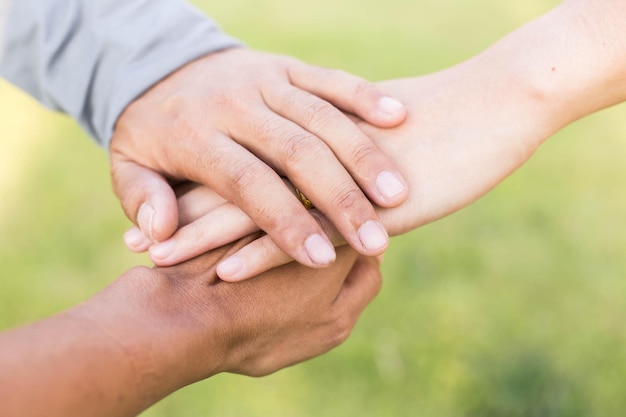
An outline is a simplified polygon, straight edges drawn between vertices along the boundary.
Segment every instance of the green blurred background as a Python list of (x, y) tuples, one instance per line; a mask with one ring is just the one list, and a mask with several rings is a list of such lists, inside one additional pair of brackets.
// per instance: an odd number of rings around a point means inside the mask
[[(385, 279), (381, 294), (364, 314), (349, 341), (328, 355), (260, 380), (224, 374), (180, 391), (146, 412), (149, 417), (199, 416), (622, 416), (626, 411), (626, 324), (626, 233), (626, 167), (626, 125), (623, 105), (578, 122), (551, 139), (525, 167), (480, 201), (455, 215), (394, 240), (383, 267)], [(145, 257), (127, 253), (120, 237), (128, 225), (110, 189), (106, 156), (68, 118), (50, 113), (3, 82), (0, 86), (0, 266), (0, 328), (5, 329), (57, 312), (90, 296), (132, 265), (148, 262)], [(555, 6), (558, 1), (360, 0), (301, 2), (290, 0), (231, 0), (219, 2), (195, 1), (229, 32), (255, 48), (293, 55), (311, 63), (344, 69), (373, 80), (428, 73), (468, 58), (516, 27)]]

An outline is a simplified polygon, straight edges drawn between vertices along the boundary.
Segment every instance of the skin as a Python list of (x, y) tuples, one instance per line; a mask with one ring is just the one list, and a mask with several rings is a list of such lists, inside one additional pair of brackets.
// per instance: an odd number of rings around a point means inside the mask
[[(409, 111), (406, 122), (394, 129), (378, 129), (363, 121), (358, 122), (360, 127), (401, 170), (409, 185), (409, 198), (397, 208), (379, 208), (378, 213), (390, 235), (400, 234), (453, 213), (481, 197), (527, 161), (543, 142), (560, 129), (580, 118), (626, 100), (626, 3), (618, 0), (567, 0), (548, 13), (513, 32), (480, 54), (451, 68), (427, 76), (385, 82), (380, 86), (403, 102)], [(254, 222), (227, 202), (199, 219), (206, 233), (198, 233), (193, 223), (175, 233), (174, 239), (183, 241), (196, 236), (195, 248), (189, 247), (189, 253), (209, 249), (215, 244), (215, 235), (209, 225), (219, 222), (232, 232), (231, 238), (256, 230)], [(270, 236), (265, 236), (244, 247), (223, 263), (237, 262), (243, 266), (234, 274), (218, 265), (218, 272), (223, 279), (233, 281), (245, 279), (271, 267), (290, 261), (290, 257), (277, 247)], [(321, 213), (312, 211), (335, 245), (343, 244), (343, 240)], [(139, 251), (144, 242), (137, 240)]]
[[(171, 268), (134, 269), (84, 304), (52, 318), (1, 335), (0, 340), (0, 376), (2, 415), (110, 415), (133, 415), (176, 388), (222, 371), (261, 375), (322, 352), (345, 339), (358, 314), (380, 287), (379, 275), (358, 262), (346, 280), (354, 255), (339, 248), (338, 277), (325, 271), (303, 270), (293, 263), (242, 283), (221, 283), (216, 277), (217, 263), (234, 252), (243, 257), (240, 247), (265, 250), (266, 260), (281, 253), (266, 236), (246, 246), (248, 239)], [(517, 30), (480, 55), (453, 68), (426, 77), (388, 82), (384, 87), (403, 96), (411, 112), (406, 124), (386, 134), (362, 123), (363, 131), (381, 133), (380, 148), (399, 166), (408, 180), (411, 196), (400, 208), (380, 210), (380, 217), (392, 234), (401, 233), (446, 215), (476, 200), (525, 162), (548, 137), (576, 119), (626, 100), (626, 25), (626, 3), (615, 0), (594, 1), (568, 0), (546, 15)], [(217, 207), (205, 203), (216, 195), (210, 190), (181, 196), (177, 203), (194, 207), (194, 201), (203, 201), (202, 211), (195, 208), (176, 217), (188, 221), (211, 214), (225, 204), (216, 197)], [(153, 171), (134, 166), (139, 174)], [(241, 212), (236, 208), (220, 214)]]
[(323, 270), (310, 269), (294, 263), (264, 274), (257, 279), (235, 284), (222, 282), (216, 276), (215, 265), (223, 256), (246, 243), (247, 239), (170, 268), (136, 268), (128, 271), (106, 288), (84, 303), (49, 318), (0, 334), (0, 414), (5, 417), (133, 416), (178, 389), (221, 372), (230, 372), (254, 376), (262, 376), (326, 352), (347, 338), (361, 312), (378, 291), (381, 283), (377, 259), (361, 257), (347, 247), (339, 249), (335, 265)]
[[(287, 253), (299, 262), (310, 267), (324, 267), (335, 261), (334, 249), (319, 224), (308, 213), (285, 185), (281, 177), (285, 177), (312, 198), (350, 245), (362, 255), (379, 255), (388, 246), (388, 236), (373, 206), (394, 207), (407, 198), (406, 183), (392, 161), (340, 110), (357, 115), (380, 127), (396, 126), (404, 120), (406, 113), (402, 105), (386, 96), (379, 87), (344, 72), (313, 67), (293, 59), (240, 48), (235, 48), (209, 55), (188, 64), (168, 76), (128, 106), (117, 122), (110, 149), (113, 184), (128, 217), (139, 226), (149, 241), (161, 243), (151, 247), (150, 254), (156, 264), (164, 266), (176, 263), (181, 249), (170, 237), (179, 226), (176, 221), (176, 207), (170, 182), (190, 180), (206, 185), (241, 209)], [(137, 175), (134, 165), (150, 168), (151, 172)], [(321, 163), (326, 168), (321, 174), (318, 168)]]

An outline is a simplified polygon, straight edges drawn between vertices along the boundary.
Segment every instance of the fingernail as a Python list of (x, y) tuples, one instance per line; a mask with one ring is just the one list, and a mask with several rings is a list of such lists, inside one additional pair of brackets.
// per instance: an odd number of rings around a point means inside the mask
[(234, 278), (243, 268), (243, 264), (240, 259), (236, 256), (232, 256), (219, 263), (216, 269), (217, 274), (221, 278)]
[(151, 246), (149, 250), (151, 257), (161, 260), (165, 259), (170, 256), (174, 249), (174, 244), (173, 240), (168, 240)]
[(144, 202), (140, 208), (137, 217), (137, 222), (142, 231), (146, 237), (152, 241), (154, 241), (153, 228), (153, 220), (155, 211), (153, 207), (149, 202)]
[(124, 233), (124, 240), (127, 246), (131, 247), (135, 247), (142, 243), (146, 238), (142, 231), (138, 227), (134, 227)]
[(358, 229), (358, 234), (362, 244), (366, 250), (374, 252), (387, 246), (388, 242), (388, 236), (385, 230), (379, 222), (375, 221), (367, 221)]
[(305, 250), (312, 261), (318, 265), (327, 265), (335, 261), (336, 257), (334, 247), (324, 238), (318, 234), (313, 234), (306, 239), (304, 243)]
[(381, 112), (388, 115), (394, 115), (403, 109), (404, 105), (398, 101), (389, 97), (384, 97), (379, 100), (378, 108)]
[(376, 180), (376, 184), (378, 189), (383, 196), (388, 199), (391, 199), (404, 191), (405, 191), (405, 187), (401, 180), (393, 173), (386, 170), (381, 172), (378, 176)]

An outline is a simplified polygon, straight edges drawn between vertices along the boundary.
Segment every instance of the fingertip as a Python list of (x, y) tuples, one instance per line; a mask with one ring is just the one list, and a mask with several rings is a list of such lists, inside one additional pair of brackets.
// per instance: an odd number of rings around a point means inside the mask
[(336, 261), (336, 253), (335, 249), (328, 239), (318, 234), (314, 234), (305, 239), (304, 246), (305, 250), (312, 263), (311, 267), (325, 267)]
[(174, 192), (168, 185), (166, 188), (156, 189), (154, 191), (140, 207), (137, 217), (137, 222), (143, 232), (154, 243), (163, 242), (171, 237), (175, 233), (178, 228), (178, 209), (176, 196)]
[(281, 250), (269, 236), (264, 236), (251, 242), (238, 250), (238, 251), (219, 262), (216, 268), (217, 276), (224, 281), (231, 282), (238, 282), (253, 278), (271, 269), (293, 261), (291, 257)]
[(170, 239), (150, 246), (149, 251), (150, 257), (153, 262), (157, 265), (162, 266), (168, 266), (174, 263), (169, 259), (174, 251), (175, 247), (174, 241)]
[(389, 237), (386, 231), (380, 222), (371, 220), (362, 224), (358, 230), (358, 236), (363, 248), (364, 255), (373, 256), (383, 254), (389, 243)]
[(146, 238), (153, 242), (155, 241), (154, 234), (154, 227), (153, 227), (155, 211), (154, 207), (148, 202), (144, 202), (140, 207), (136, 217), (139, 228)]
[(178, 220), (177, 199), (167, 179), (157, 172), (142, 166), (133, 161), (121, 160), (119, 158), (112, 161), (112, 171), (113, 187), (120, 200), (122, 206), (129, 219), (139, 226), (144, 235), (152, 242), (162, 241), (170, 237), (176, 231)]
[(248, 278), (243, 275), (244, 269), (244, 264), (238, 256), (234, 255), (227, 258), (218, 263), (216, 268), (216, 272), (219, 278), (225, 281), (230, 282), (237, 282)]
[(150, 246), (151, 242), (138, 227), (133, 227), (124, 233), (123, 238), (127, 248), (134, 252), (145, 252)]
[(377, 127), (384, 128), (391, 128), (399, 125), (406, 120), (407, 112), (405, 105), (399, 101), (385, 95), (378, 90), (372, 89), (372, 91), (367, 99), (360, 101), (358, 105), (357, 114), (369, 123)]
[(380, 112), (386, 115), (391, 116), (397, 117), (398, 115), (405, 114), (406, 110), (404, 104), (388, 96), (384, 96), (379, 100), (378, 107)]
[(391, 127), (396, 126), (401, 123), (406, 119), (407, 113), (406, 108), (404, 104), (388, 96), (383, 96), (378, 100), (377, 110), (379, 118), (378, 126), (383, 127)]
[(378, 175), (376, 179), (376, 187), (381, 198), (377, 202), (384, 207), (395, 207), (404, 202), (408, 196), (408, 188), (405, 181), (399, 173), (388, 170), (383, 170)]

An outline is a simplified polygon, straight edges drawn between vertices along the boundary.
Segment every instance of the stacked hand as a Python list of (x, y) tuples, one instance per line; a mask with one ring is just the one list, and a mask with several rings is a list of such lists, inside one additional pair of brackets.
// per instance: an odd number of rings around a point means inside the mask
[[(624, 2), (609, 0), (601, 7), (584, 0), (568, 0), (549, 13), (515, 31), (479, 55), (454, 67), (428, 76), (382, 83), (380, 87), (404, 103), (408, 111), (407, 121), (394, 128), (379, 129), (364, 119), (357, 122), (360, 128), (399, 169), (408, 183), (408, 199), (398, 206), (377, 208), (377, 214), (391, 235), (400, 234), (447, 215), (469, 204), (487, 192), (525, 162), (544, 140), (574, 120), (626, 99), (624, 76), (626, 49), (620, 35), (623, 30), (620, 17), (626, 13)], [(292, 252), (284, 251), (271, 233), (245, 246), (218, 266), (218, 273), (223, 280), (235, 281), (251, 277), (273, 266), (291, 261)], [(264, 226), (224, 201), (221, 208), (203, 215), (202, 223), (207, 225), (228, 224), (228, 229), (179, 230), (174, 238), (192, 242), (203, 251), (219, 243), (235, 239)], [(311, 211), (335, 245), (342, 244), (347, 233), (337, 226), (333, 211), (321, 206), (319, 212)], [(580, 65), (579, 56), (593, 57), (593, 68)], [(304, 192), (317, 204), (317, 197)], [(353, 247), (354, 240), (346, 239)], [(321, 163), (319, 171), (326, 169)]]
[[(501, 91), (499, 87), (490, 88), (471, 61), (460, 67), (423, 77), (385, 82), (382, 86), (405, 103), (409, 112), (408, 118), (401, 126), (391, 129), (380, 129), (360, 120), (358, 125), (401, 170), (409, 185), (408, 199), (398, 207), (376, 209), (390, 235), (398, 235), (447, 215), (465, 206), (483, 195), (527, 160), (539, 144), (550, 134), (552, 125), (544, 122), (541, 104), (512, 100), (510, 106), (503, 106), (500, 95), (516, 93)], [(196, 217), (203, 215), (200, 220), (178, 230), (173, 239), (190, 242), (200, 253), (259, 230), (254, 221), (238, 208), (222, 199), (213, 191), (207, 188), (199, 188), (185, 197), (196, 201), (191, 205), (197, 207)], [(241, 249), (223, 262), (235, 262), (245, 266), (233, 275), (218, 265), (218, 273), (223, 280), (234, 281), (252, 277), (272, 267), (292, 261), (291, 257), (276, 244), (270, 235), (261, 237)], [(314, 215), (335, 245), (346, 244), (342, 236), (321, 211), (311, 210), (310, 214)], [(464, 97), (481, 96), (485, 101), (472, 101)], [(139, 245), (146, 248), (151, 243), (145, 239)], [(209, 210), (203, 209), (216, 202), (218, 207)]]
[[(338, 248), (336, 262), (325, 270), (310, 269), (294, 263), (268, 272), (253, 280), (239, 283), (226, 283), (219, 280), (215, 272), (217, 261), (247, 242), (243, 241), (203, 255), (177, 266), (152, 268), (138, 267), (129, 271), (91, 299), (68, 311), (24, 327), (0, 334), (0, 387), (0, 408), (3, 416), (133, 416), (175, 390), (221, 372), (261, 376), (321, 354), (343, 342), (349, 335), (363, 309), (374, 297), (380, 288), (381, 282), (377, 259), (359, 256), (348, 247)], [(203, 201), (202, 210), (213, 209), (207, 198), (199, 198), (197, 188), (180, 195), (178, 206), (182, 225), (199, 214), (197, 201)], [(38, 401), (25, 401), (33, 395)]]
[[(240, 281), (293, 259), (309, 266), (324, 267), (335, 260), (333, 244), (347, 243), (361, 253), (380, 254), (388, 244), (383, 225), (393, 236), (444, 216), (476, 200), (525, 162), (547, 137), (576, 119), (626, 99), (624, 25), (625, 1), (564, 0), (556, 9), (512, 33), (483, 53), (455, 67), (429, 76), (383, 83), (384, 89), (405, 103), (409, 111), (404, 124), (405, 110), (367, 83), (343, 73), (312, 68), (293, 60), (241, 50), (232, 50), (202, 58), (174, 73), (133, 103), (119, 120), (111, 150), (114, 186), (129, 217), (141, 227), (126, 234), (128, 244), (135, 250), (148, 250), (159, 265), (171, 265), (199, 254), (196, 258), (176, 266), (133, 269), (89, 301), (59, 315), (0, 335), (0, 399), (3, 416), (133, 415), (177, 388), (222, 371), (262, 375), (328, 350), (345, 339), (365, 305), (374, 297), (381, 283), (375, 259), (359, 257), (347, 246), (339, 247), (335, 264), (322, 271), (291, 263), (244, 282), (229, 283), (219, 280)], [(308, 212), (293, 194), (295, 185), (318, 207)], [(183, 178), (202, 185), (183, 183), (176, 196), (171, 186)]]
[[(129, 218), (136, 223), (152, 245), (149, 252), (157, 265), (172, 265), (215, 247), (232, 241), (231, 234), (247, 234), (258, 227), (269, 235), (280, 249), (308, 267), (324, 267), (335, 260), (335, 252), (323, 229), (286, 186), (282, 176), (308, 196), (357, 252), (367, 255), (380, 255), (388, 245), (388, 236), (373, 206), (394, 207), (407, 198), (406, 182), (390, 159), (338, 108), (382, 127), (395, 126), (405, 119), (405, 111), (401, 104), (382, 94), (378, 87), (343, 72), (311, 67), (293, 59), (240, 49), (232, 49), (202, 58), (187, 65), (165, 79), (131, 104), (119, 119), (111, 145), (111, 159), (114, 187)], [(206, 185), (225, 200), (241, 209), (253, 222), (236, 226), (203, 221), (188, 226), (185, 233), (201, 238), (202, 248), (197, 240), (170, 236), (179, 228), (176, 206), (170, 184), (181, 179), (190, 180)], [(136, 250), (146, 250), (141, 234), (127, 235), (127, 243)], [(234, 273), (246, 266), (233, 262), (222, 265), (222, 270)]]

